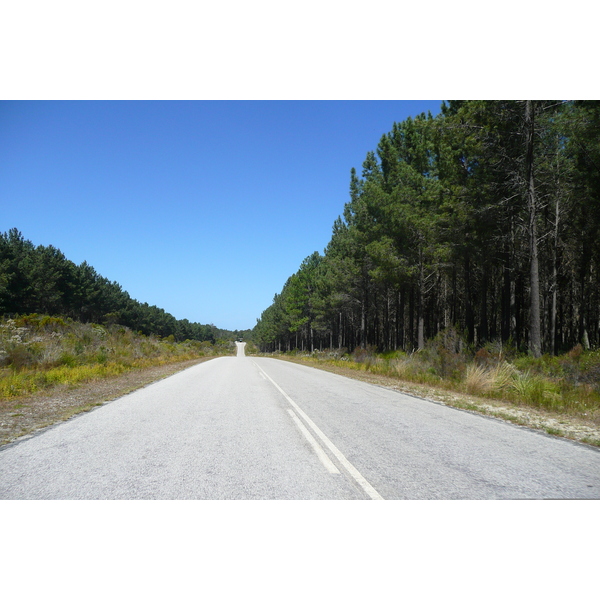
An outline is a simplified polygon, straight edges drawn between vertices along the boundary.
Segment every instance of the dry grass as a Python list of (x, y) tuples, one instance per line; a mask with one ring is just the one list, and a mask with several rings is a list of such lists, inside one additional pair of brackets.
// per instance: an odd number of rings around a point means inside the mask
[(515, 382), (517, 375), (517, 370), (507, 362), (503, 362), (498, 364), (490, 366), (485, 366), (474, 363), (467, 365), (464, 381), (463, 380), (464, 389), (468, 394), (481, 396), (502, 395)]

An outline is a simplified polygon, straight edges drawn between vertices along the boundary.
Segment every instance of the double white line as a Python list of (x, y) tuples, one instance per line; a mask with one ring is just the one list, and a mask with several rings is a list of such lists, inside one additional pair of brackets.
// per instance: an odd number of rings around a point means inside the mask
[(304, 421), (322, 441), (349, 474), (355, 480), (371, 499), (378, 500), (383, 500), (383, 498), (360, 473), (347, 459), (331, 441), (274, 380), (254, 361), (252, 361), (264, 377), (272, 383), (276, 388), (288, 401), (296, 412), (297, 416), (292, 410), (288, 409), (288, 411), (301, 431), (315, 450), (320, 459), (330, 473), (339, 473), (339, 471), (325, 452), (308, 430), (300, 420), (297, 415), (299, 415)]

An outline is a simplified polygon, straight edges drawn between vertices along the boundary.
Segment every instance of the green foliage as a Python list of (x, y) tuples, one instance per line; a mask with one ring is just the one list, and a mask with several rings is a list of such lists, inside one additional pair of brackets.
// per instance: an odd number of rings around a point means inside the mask
[(245, 353), (247, 356), (260, 354), (259, 353), (259, 348), (251, 341), (247, 341), (246, 344), (245, 349)]

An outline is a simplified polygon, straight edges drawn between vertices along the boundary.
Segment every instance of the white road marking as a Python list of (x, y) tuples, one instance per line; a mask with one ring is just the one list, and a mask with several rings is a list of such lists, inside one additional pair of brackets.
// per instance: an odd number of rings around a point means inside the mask
[(280, 392), (290, 403), (297, 413), (322, 441), (329, 449), (342, 465), (367, 494), (371, 499), (378, 500), (385, 500), (362, 475), (348, 460), (341, 452), (317, 426), (288, 395), (255, 361), (252, 361), (259, 370)]
[(328, 471), (330, 473), (335, 474), (339, 474), (340, 472), (327, 455), (312, 435), (300, 420), (292, 409), (288, 409), (288, 412), (302, 433), (313, 448), (321, 461)]

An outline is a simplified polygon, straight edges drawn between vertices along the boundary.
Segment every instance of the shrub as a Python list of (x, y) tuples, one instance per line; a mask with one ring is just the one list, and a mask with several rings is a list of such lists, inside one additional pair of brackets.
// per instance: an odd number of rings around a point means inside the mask
[(258, 354), (259, 350), (257, 346), (252, 342), (247, 340), (245, 348), (245, 354), (248, 355), (254, 355)]
[(460, 380), (463, 376), (468, 358), (467, 345), (463, 337), (457, 329), (453, 327), (449, 327), (441, 332), (434, 338), (427, 343), (424, 351), (418, 353), (419, 360), (427, 364), (427, 370), (431, 375), (435, 375), (444, 379)]
[(353, 351), (352, 356), (353, 360), (358, 363), (364, 363), (368, 361), (372, 361), (376, 355), (376, 346), (369, 345), (365, 347), (358, 347)]
[(578, 344), (572, 348), (568, 353), (568, 357), (571, 359), (576, 361), (580, 359), (583, 353), (583, 346), (580, 344)]
[(474, 359), (476, 363), (480, 365), (484, 365), (488, 364), (492, 357), (491, 353), (485, 347), (479, 349), (476, 353)]
[(69, 353), (66, 352), (61, 355), (59, 360), (59, 364), (70, 367), (74, 367), (77, 363), (77, 361), (76, 357)]

